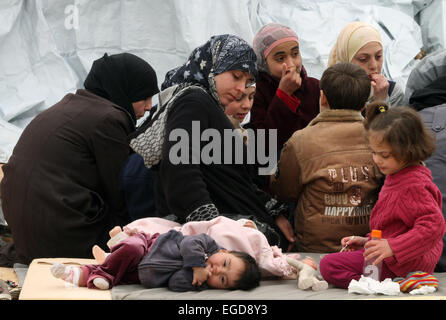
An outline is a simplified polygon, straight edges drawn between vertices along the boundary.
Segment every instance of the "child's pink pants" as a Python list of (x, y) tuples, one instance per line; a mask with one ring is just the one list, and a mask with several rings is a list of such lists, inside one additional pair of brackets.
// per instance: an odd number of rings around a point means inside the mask
[(149, 251), (151, 247), (160, 234), (157, 233), (152, 236), (141, 233), (138, 233), (123, 240), (112, 247), (111, 252), (106, 258), (102, 265), (86, 265), (81, 267), (83, 280), (80, 286), (86, 286), (89, 288), (95, 288), (93, 281), (96, 277), (101, 277), (105, 279), (109, 282), (110, 288), (117, 284), (126, 284), (139, 283), (138, 272), (138, 266), (141, 260)]
[[(364, 261), (364, 249), (354, 251), (333, 253), (324, 256), (321, 260), (319, 266), (320, 272), (325, 281), (337, 287), (347, 289), (349, 284), (352, 279), (359, 280), (363, 273)], [(387, 278), (394, 279), (396, 276), (386, 265), (383, 261), (381, 271), (380, 282)]]

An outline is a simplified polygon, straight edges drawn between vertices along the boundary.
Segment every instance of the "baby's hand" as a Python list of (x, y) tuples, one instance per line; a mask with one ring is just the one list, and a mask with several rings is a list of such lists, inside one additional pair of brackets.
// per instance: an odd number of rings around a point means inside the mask
[(209, 269), (208, 271), (207, 267), (193, 267), (193, 280), (192, 285), (196, 285), (200, 286), (205, 282), (206, 282), (210, 274)]
[(132, 236), (138, 233), (138, 230), (135, 228), (130, 228), (126, 226), (125, 226), (123, 230), (127, 235)]
[(375, 265), (382, 261), (384, 259), (388, 257), (390, 257), (394, 255), (392, 250), (387, 240), (388, 239), (380, 239), (378, 240), (371, 240), (366, 242), (364, 254), (365, 260), (369, 260), (375, 258), (377, 258), (376, 259), (373, 264)]
[(351, 236), (347, 237), (343, 237), (341, 241), (341, 246), (344, 248), (340, 250), (342, 251), (354, 251), (363, 248), (364, 244), (367, 242), (368, 238), (357, 236)]

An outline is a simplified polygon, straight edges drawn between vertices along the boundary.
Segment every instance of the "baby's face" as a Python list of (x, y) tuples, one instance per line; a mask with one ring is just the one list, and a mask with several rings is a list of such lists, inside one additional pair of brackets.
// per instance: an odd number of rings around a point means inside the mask
[(222, 250), (210, 256), (206, 262), (209, 273), (208, 278), (206, 282), (209, 287), (219, 289), (225, 289), (234, 288), (236, 283), (240, 278), (245, 269), (245, 265), (242, 259), (231, 254), (226, 251), (228, 250)]

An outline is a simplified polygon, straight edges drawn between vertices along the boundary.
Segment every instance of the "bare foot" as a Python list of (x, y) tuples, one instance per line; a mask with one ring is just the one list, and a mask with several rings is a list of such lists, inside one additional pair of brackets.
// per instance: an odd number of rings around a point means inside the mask
[(103, 264), (106, 258), (106, 254), (104, 250), (101, 249), (98, 245), (94, 245), (92, 249), (92, 252), (94, 257), (98, 264)]
[(122, 232), (122, 230), (120, 226), (116, 226), (110, 231), (109, 232), (110, 238), (114, 237), (116, 235), (121, 232)]

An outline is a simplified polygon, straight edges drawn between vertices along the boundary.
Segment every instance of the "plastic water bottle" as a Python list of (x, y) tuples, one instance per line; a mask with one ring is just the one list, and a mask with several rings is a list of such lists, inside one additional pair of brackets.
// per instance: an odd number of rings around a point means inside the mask
[[(380, 281), (381, 270), (382, 266), (382, 261), (376, 265), (373, 265), (373, 263), (376, 259), (377, 258), (373, 258), (371, 259), (366, 261), (365, 259), (364, 264), (363, 274), (365, 277), (369, 277), (377, 281)], [(381, 238), (381, 234), (382, 234), (381, 230), (374, 230), (376, 229), (372, 230), (371, 235), (372, 240), (380, 240)]]

